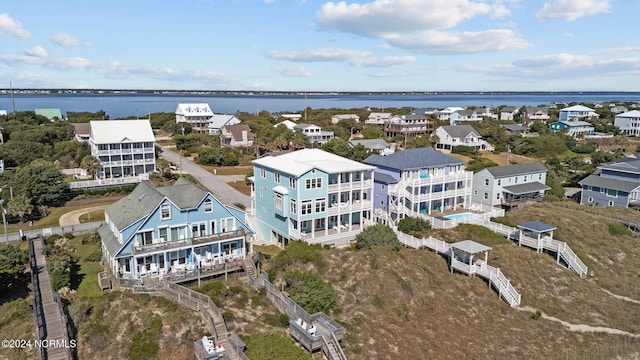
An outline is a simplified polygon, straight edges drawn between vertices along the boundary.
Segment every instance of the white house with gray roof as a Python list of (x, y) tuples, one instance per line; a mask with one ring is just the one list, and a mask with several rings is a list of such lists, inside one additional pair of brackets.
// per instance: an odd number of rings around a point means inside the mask
[(152, 276), (164, 277), (172, 281), (187, 281), (222, 273), (242, 269), (241, 262), (246, 253), (246, 236), (254, 234), (245, 223), (244, 211), (224, 205), (209, 192), (181, 177), (173, 186), (155, 187), (146, 182), (142, 182), (128, 195), (105, 209), (105, 221), (98, 231), (101, 238), (105, 266), (112, 275), (120, 279), (137, 280)]
[(134, 176), (151, 173), (156, 170), (155, 149), (155, 138), (149, 120), (105, 120), (103, 121), (90, 121), (89, 143), (92, 155), (100, 161), (101, 170), (99, 177), (109, 177)]
[(359, 124), (360, 120), (360, 119), (359, 115), (355, 114), (335, 114), (337, 115), (333, 115), (331, 120), (332, 124), (336, 124), (342, 120), (352, 120)]
[(640, 207), (640, 159), (633, 157), (628, 157), (599, 165), (595, 172), (578, 182), (582, 186), (580, 204), (593, 205), (603, 207), (617, 207), (621, 208), (634, 207)]
[(208, 128), (208, 134), (212, 135), (216, 135), (220, 134), (222, 130), (225, 126), (234, 125), (240, 124), (241, 120), (234, 115), (222, 114), (214, 114), (208, 121), (207, 130)]
[(358, 145), (362, 145), (368, 150), (372, 152), (376, 153), (380, 155), (388, 155), (394, 153), (394, 151), (391, 147), (389, 143), (388, 143), (382, 139), (360, 139), (358, 140), (354, 139), (348, 141), (349, 146), (354, 147)]
[(614, 124), (617, 128), (619, 128), (622, 134), (636, 137), (640, 136), (640, 111), (636, 110), (630, 111), (615, 115)]
[(480, 116), (475, 110), (471, 109), (467, 109), (463, 110), (458, 110), (454, 112), (450, 115), (450, 125), (455, 126), (463, 122), (481, 122), (485, 119)]
[(479, 150), (493, 151), (494, 147), (484, 140), (472, 126), (468, 125), (462, 125), (452, 126), (440, 126), (435, 130), (435, 134), (438, 138), (438, 142), (436, 144), (436, 149), (442, 152), (449, 153), (454, 146), (466, 146), (475, 148)]
[(323, 131), (322, 128), (313, 124), (301, 123), (294, 126), (293, 131), (302, 133), (307, 136), (308, 139), (311, 144), (325, 144), (329, 141), (335, 136), (333, 131)]
[(541, 199), (547, 189), (551, 189), (546, 184), (547, 169), (541, 162), (535, 162), (501, 166), (489, 167), (475, 173), (473, 177), (473, 192), (472, 201), (491, 206), (516, 206), (524, 201), (528, 201)]

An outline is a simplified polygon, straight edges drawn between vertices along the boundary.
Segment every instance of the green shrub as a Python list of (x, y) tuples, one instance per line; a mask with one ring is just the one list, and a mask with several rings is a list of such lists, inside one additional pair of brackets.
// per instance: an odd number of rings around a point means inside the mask
[(398, 251), (402, 248), (402, 244), (398, 241), (397, 236), (393, 230), (386, 225), (380, 224), (374, 225), (366, 228), (356, 236), (356, 249), (364, 249), (381, 248), (394, 251)]
[(535, 310), (537, 311), (531, 315), (531, 318), (535, 320), (539, 320), (542, 316), (542, 314), (539, 310)]
[(285, 327), (285, 328), (289, 326), (289, 318), (286, 314), (280, 313), (276, 314), (266, 314), (264, 320), (265, 323), (275, 327)]
[(451, 153), (456, 154), (458, 154), (472, 157), (477, 155), (479, 151), (472, 147), (461, 145), (457, 145), (459, 146), (455, 146), (451, 149)]
[(85, 261), (92, 262), (100, 262), (102, 258), (102, 253), (99, 249), (98, 251), (95, 251), (87, 255), (84, 259)]
[(245, 355), (252, 360), (270, 360), (274, 359), (285, 360), (311, 360), (310, 354), (288, 337), (274, 333), (255, 333), (243, 339), (246, 345)]
[(405, 217), (398, 222), (398, 230), (402, 232), (413, 236), (419, 238), (427, 237), (428, 233), (431, 229), (431, 224), (427, 221), (421, 218)]
[(620, 223), (612, 223), (608, 225), (608, 230), (611, 235), (620, 237), (621, 236), (633, 236), (633, 231), (628, 228), (624, 225)]
[(286, 290), (292, 299), (305, 309), (308, 313), (323, 312), (328, 313), (337, 305), (337, 296), (330, 284), (323, 281), (317, 273), (313, 272), (296, 270), (291, 272), (286, 273), (284, 278), (286, 285)]
[(154, 316), (149, 324), (141, 331), (134, 332), (129, 349), (129, 359), (139, 360), (153, 358), (158, 354), (159, 350), (158, 338), (162, 325), (162, 321), (160, 317)]

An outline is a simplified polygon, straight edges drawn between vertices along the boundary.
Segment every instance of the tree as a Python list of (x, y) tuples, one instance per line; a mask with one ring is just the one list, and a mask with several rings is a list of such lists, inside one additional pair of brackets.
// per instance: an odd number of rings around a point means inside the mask
[(376, 125), (372, 125), (365, 127), (362, 132), (362, 134), (365, 139), (373, 139), (382, 138), (384, 134), (383, 133), (381, 128)]
[(421, 218), (405, 217), (398, 222), (398, 230), (404, 233), (420, 238), (426, 237), (428, 233), (431, 229), (431, 224), (427, 221)]
[(57, 169), (53, 163), (45, 160), (35, 160), (28, 165), (21, 167), (15, 174), (12, 179), (12, 184), (14, 191), (18, 194), (23, 194), (30, 200), (32, 205), (37, 206), (53, 206), (61, 203), (62, 197), (65, 187), (62, 173)]
[(89, 175), (93, 178), (100, 170), (101, 169), (99, 160), (95, 157), (91, 155), (87, 155), (82, 158), (82, 159), (80, 164), (81, 168), (85, 169)]
[(23, 281), (23, 275), (25, 272), (25, 268), (27, 257), (26, 253), (15, 246), (11, 245), (0, 246), (0, 288), (4, 289), (5, 294), (13, 288), (22, 285)]
[(19, 217), (21, 223), (24, 223), (24, 219), (25, 215), (29, 215), (32, 213), (33, 207), (29, 198), (28, 198), (23, 194), (18, 194), (11, 199), (7, 205), (7, 210), (11, 215)]

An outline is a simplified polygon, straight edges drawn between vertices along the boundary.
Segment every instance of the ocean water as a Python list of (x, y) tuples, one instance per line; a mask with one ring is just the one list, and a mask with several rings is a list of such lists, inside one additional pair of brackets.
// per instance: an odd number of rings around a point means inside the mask
[(15, 94), (13, 102), (9, 94), (0, 94), (0, 110), (12, 111), (14, 102), (16, 111), (34, 110), (38, 108), (60, 108), (62, 113), (87, 111), (92, 112), (103, 110), (113, 119), (134, 116), (145, 117), (146, 114), (157, 112), (174, 112), (179, 103), (208, 103), (215, 113), (234, 113), (238, 111), (254, 113), (264, 110), (271, 112), (299, 112), (308, 107), (315, 109), (326, 108), (350, 109), (355, 108), (373, 108), (383, 112), (385, 108), (395, 108), (406, 107), (421, 108), (426, 107), (443, 108), (451, 106), (481, 106), (496, 107), (501, 105), (514, 106), (534, 106), (552, 103), (591, 102), (595, 103), (612, 101), (625, 102), (640, 102), (640, 92), (594, 92), (580, 93), (573, 92), (567, 93), (458, 93), (426, 94), (377, 94), (329, 95), (293, 95), (289, 96), (279, 95), (272, 96), (262, 95), (212, 95), (206, 96), (194, 95), (134, 94), (45, 94), (43, 95)]

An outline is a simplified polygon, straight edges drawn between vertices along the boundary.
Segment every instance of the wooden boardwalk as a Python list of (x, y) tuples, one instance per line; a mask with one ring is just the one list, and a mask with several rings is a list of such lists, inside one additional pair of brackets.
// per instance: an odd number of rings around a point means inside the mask
[(66, 324), (66, 322), (63, 317), (63, 308), (58, 294), (54, 292), (53, 285), (47, 270), (46, 259), (42, 251), (43, 247), (43, 241), (38, 239), (33, 241), (33, 251), (35, 260), (32, 264), (32, 270), (37, 280), (34, 284), (34, 293), (39, 292), (38, 300), (34, 310), (36, 313), (36, 323), (39, 333), (39, 340), (46, 340), (48, 345), (44, 351), (40, 351), (43, 359), (58, 360), (72, 359)]

